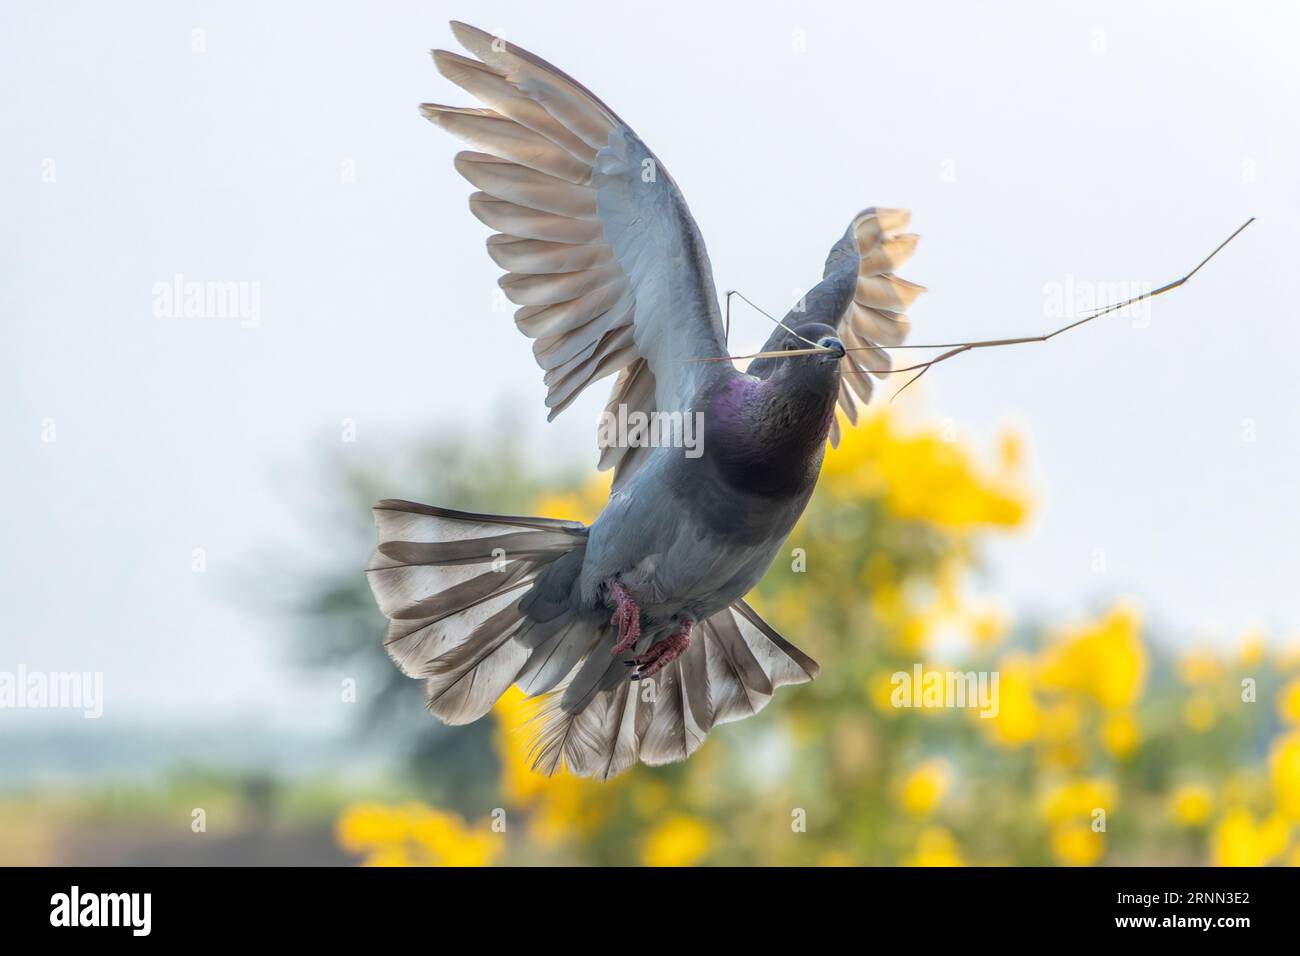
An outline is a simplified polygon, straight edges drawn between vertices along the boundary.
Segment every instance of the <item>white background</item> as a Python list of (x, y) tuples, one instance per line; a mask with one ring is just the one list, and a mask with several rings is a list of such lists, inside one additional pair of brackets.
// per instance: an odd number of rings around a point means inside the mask
[[(104, 670), (110, 717), (160, 721), (240, 718), (301, 729), (337, 718), (335, 677), (306, 678), (291, 662), (285, 621), (246, 599), (242, 577), (263, 554), (303, 553), (305, 567), (332, 538), (312, 523), (310, 503), (336, 482), (321, 470), (321, 450), (339, 452), (340, 420), (355, 419), (359, 441), (341, 452), (380, 469), (400, 447), (455, 427), (486, 431), (503, 408), (516, 410), (527, 431), (496, 436), (547, 458), (594, 463), (593, 428), (604, 386), (547, 427), (540, 373), (507, 314), (491, 310), (496, 274), (450, 158), (460, 146), (417, 115), (419, 101), (467, 102), (431, 65), (428, 48), (456, 48), (445, 21), (455, 15), (503, 34), (580, 78), (631, 123), (674, 173), (702, 227), (721, 289), (735, 287), (775, 312), (818, 278), (826, 250), (863, 205), (910, 206), (923, 245), (904, 275), (931, 288), (912, 312), (918, 340), (1024, 335), (1048, 329), (1044, 287), (1064, 280), (1162, 282), (1180, 275), (1250, 214), (1260, 220), (1192, 284), (1155, 304), (1149, 329), (1118, 318), (1044, 345), (966, 355), (931, 372), (912, 399), (978, 441), (1008, 421), (1027, 431), (1042, 499), (1032, 530), (991, 547), (992, 586), (1020, 613), (1041, 610), (1063, 620), (1117, 594), (1133, 594), (1172, 641), (1229, 640), (1256, 623), (1283, 637), (1297, 626), (1300, 311), (1294, 278), (1300, 249), (1299, 9), (1294, 3), (949, 3), (346, 3), (5, 3), (0, 10), (0, 283), (4, 544), (0, 578), (0, 669)], [(175, 276), (261, 283), (261, 323), (154, 318), (151, 288)], [(733, 344), (754, 345), (767, 335), (766, 320), (741, 308)], [(191, 573), (192, 548), (207, 549), (208, 574)], [(1090, 570), (1095, 547), (1107, 550), (1107, 574)], [(42, 420), (54, 419), (58, 441), (41, 442)]]

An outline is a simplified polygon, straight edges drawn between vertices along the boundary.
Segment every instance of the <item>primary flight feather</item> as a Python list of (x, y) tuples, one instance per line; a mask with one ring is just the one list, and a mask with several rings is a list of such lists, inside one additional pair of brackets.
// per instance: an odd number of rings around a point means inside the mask
[(541, 698), (532, 749), (536, 768), (606, 778), (636, 764), (682, 761), (697, 749), (712, 726), (756, 714), (782, 685), (811, 681), (819, 666), (760, 618), (743, 599), (771, 564), (813, 494), (827, 441), (838, 442), (837, 406), (851, 423), (872, 392), (870, 373), (888, 373), (891, 359), (881, 346), (900, 345), (910, 328), (905, 311), (923, 289), (893, 274), (916, 248), (904, 210), (868, 209), (856, 216), (828, 254), (822, 279), (774, 331), (763, 352), (792, 352), (756, 359), (743, 374), (729, 362), (711, 268), (701, 235), (671, 175), (625, 122), (581, 84), (531, 53), (466, 24), (451, 29), (472, 57), (436, 50), (437, 70), (484, 105), (478, 108), (422, 105), (424, 116), (474, 147), (456, 156), (455, 168), (479, 190), (469, 197), (472, 214), (494, 230), (487, 252), (506, 273), (499, 282), (543, 372), (552, 419), (594, 381), (617, 373), (607, 411), (640, 421), (697, 416), (702, 426), (698, 451), (634, 440), (602, 445), (598, 467), (615, 469), (611, 497), (594, 524), (539, 518), (471, 514), (402, 501), (382, 501), (374, 508), (380, 541), (367, 573), (379, 606), (390, 621), (385, 646), (404, 674), (424, 680), (429, 712), (452, 725), (477, 720), (513, 685)]

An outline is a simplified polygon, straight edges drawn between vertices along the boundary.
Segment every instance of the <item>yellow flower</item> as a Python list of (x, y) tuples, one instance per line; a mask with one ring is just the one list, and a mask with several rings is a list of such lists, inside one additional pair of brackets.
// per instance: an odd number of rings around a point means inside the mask
[(1089, 866), (1095, 864), (1105, 852), (1105, 833), (1093, 831), (1089, 825), (1081, 822), (1067, 822), (1053, 826), (1050, 837), (1051, 850), (1054, 856), (1060, 863), (1071, 866)]
[(897, 636), (891, 631), (895, 628), (901, 629), (905, 624), (905, 617), (908, 610), (901, 588), (892, 584), (882, 584), (871, 589), (868, 594), (868, 606), (873, 617), (883, 625), (891, 629), (889, 637), (897, 642)]
[(1198, 694), (1189, 699), (1183, 708), (1183, 716), (1184, 722), (1191, 730), (1200, 733), (1210, 730), (1215, 724), (1217, 720), (1217, 709), (1212, 699), (1203, 694)]
[(932, 826), (924, 829), (919, 835), (914, 853), (903, 861), (905, 865), (915, 867), (955, 867), (964, 865), (957, 843), (950, 832), (942, 827)]
[(676, 815), (665, 820), (645, 839), (642, 849), (642, 859), (645, 865), (655, 867), (679, 867), (692, 866), (709, 853), (715, 842), (714, 830), (703, 821), (683, 815)]
[(1040, 677), (1045, 688), (1087, 694), (1107, 709), (1121, 709), (1132, 705), (1141, 693), (1147, 670), (1147, 655), (1140, 638), (1140, 616), (1134, 607), (1119, 603), (1098, 620), (1064, 632), (1058, 641), (1044, 652)]
[(886, 717), (893, 718), (900, 715), (901, 709), (894, 706), (893, 699), (895, 688), (893, 681), (893, 673), (886, 671), (878, 671), (870, 675), (866, 683), (866, 691), (868, 698), (879, 713)]
[(527, 697), (518, 687), (511, 687), (498, 701), (493, 710), (496, 721), (495, 740), (502, 767), (502, 790), (509, 805), (530, 811), (529, 832), (537, 841), (548, 845), (595, 831), (604, 818), (605, 803), (612, 792), (621, 785), (619, 781), (607, 782), (576, 777), (563, 771), (549, 777), (533, 768), (528, 726), (539, 701)]
[(404, 817), (389, 807), (380, 804), (360, 803), (347, 807), (337, 820), (335, 826), (335, 836), (340, 847), (350, 853), (358, 854), (375, 848), (400, 843), (407, 836), (407, 825)]
[(416, 804), (407, 808), (408, 824), (411, 839), (427, 856), (430, 861), (443, 866), (488, 866), (504, 846), (502, 835), (493, 832), (489, 821), (477, 826), (469, 826), (458, 815)]
[(1300, 730), (1279, 738), (1274, 743), (1269, 757), (1271, 775), (1278, 811), (1291, 819), (1300, 819)]
[(369, 853), (361, 865), (368, 867), (410, 867), (417, 866), (418, 862), (411, 856), (403, 845), (395, 844), (377, 849)]
[(985, 648), (995, 646), (1003, 637), (1009, 628), (1009, 617), (1001, 608), (992, 605), (979, 609), (973, 609), (966, 615), (966, 624), (973, 643), (978, 647)]
[(994, 527), (1013, 528), (1022, 525), (1028, 514), (1028, 498), (1016, 480), (1015, 467), (1006, 467), (996, 476), (981, 474), (969, 452), (958, 442), (946, 440), (942, 429), (937, 428), (904, 435), (896, 429), (889, 411), (870, 411), (856, 428), (846, 429), (839, 448), (829, 452), (823, 469), (823, 482), (829, 493), (839, 498), (882, 497), (888, 510), (900, 519), (925, 522), (955, 530)]
[(1116, 788), (1112, 781), (1101, 778), (1079, 778), (1055, 786), (1046, 792), (1041, 805), (1042, 813), (1049, 822), (1056, 823), (1083, 820), (1091, 822), (1094, 812), (1100, 809), (1109, 814), (1116, 800)]
[(471, 828), (457, 815), (416, 803), (398, 806), (359, 804), (346, 809), (336, 823), (336, 837), (341, 847), (349, 852), (366, 854), (365, 866), (487, 866), (504, 850), (504, 836), (493, 831), (488, 821)]
[(1277, 709), (1280, 718), (1284, 723), (1293, 724), (1300, 724), (1300, 676), (1283, 687), (1279, 693)]
[(494, 735), (496, 746), (502, 765), (502, 788), (508, 802), (519, 807), (530, 807), (547, 789), (551, 782), (546, 776), (531, 769), (527, 727), (538, 701), (531, 700), (516, 686), (511, 686), (492, 708), (496, 722)]
[(938, 617), (931, 611), (923, 611), (904, 617), (898, 630), (893, 635), (893, 644), (901, 651), (911, 653), (922, 651), (929, 643)]
[(937, 616), (945, 618), (956, 616), (962, 608), (961, 583), (964, 563), (950, 556), (942, 562), (936, 572), (934, 582), (936, 593), (933, 608)]
[(1218, 681), (1223, 676), (1223, 668), (1217, 657), (1208, 650), (1192, 650), (1181, 656), (1177, 664), (1178, 673), (1184, 682), (1193, 686), (1204, 686)]
[(1082, 714), (1077, 702), (1067, 699), (1045, 706), (1041, 712), (1041, 739), (1050, 744), (1061, 744), (1072, 740), (1078, 736), (1082, 722)]
[(1081, 734), (1083, 715), (1077, 699), (1069, 698), (1047, 705), (1042, 710), (1040, 739), (1046, 745), (1040, 754), (1043, 764), (1048, 767), (1074, 769), (1084, 762), (1084, 753), (1078, 742)]
[(1248, 810), (1238, 807), (1228, 811), (1216, 827), (1211, 842), (1212, 863), (1219, 866), (1263, 866), (1269, 864), (1285, 850), (1290, 830), (1285, 821), (1275, 815), (1257, 824)]
[(1114, 756), (1121, 759), (1130, 756), (1137, 748), (1141, 738), (1139, 723), (1132, 714), (1124, 713), (1108, 717), (1102, 727), (1101, 736), (1103, 746)]
[(1264, 661), (1266, 650), (1266, 644), (1263, 633), (1257, 629), (1248, 632), (1242, 637), (1240, 646), (1238, 650), (1238, 662), (1245, 667), (1256, 667)]
[(1213, 794), (1209, 787), (1201, 784), (1185, 784), (1176, 789), (1170, 798), (1169, 805), (1170, 814), (1178, 824), (1188, 827), (1202, 827), (1209, 819), (1213, 810), (1214, 802)]
[(948, 762), (940, 758), (931, 758), (921, 763), (905, 777), (899, 790), (899, 802), (909, 814), (919, 817), (926, 816), (933, 812), (948, 790), (951, 781), (952, 771)]
[(1040, 715), (1031, 684), (1031, 664), (1023, 654), (1015, 653), (1004, 659), (999, 666), (998, 712), (995, 718), (978, 720), (997, 744), (1012, 748), (1019, 747), (1034, 739), (1040, 728)]
[(612, 472), (597, 472), (577, 491), (544, 494), (533, 503), (532, 511), (542, 517), (581, 521), (589, 523), (595, 520), (607, 502), (612, 480)]
[(504, 848), (503, 834), (493, 832), (489, 822), (474, 827), (468, 826), (459, 816), (443, 811), (418, 806), (411, 811), (411, 835), (414, 841), (427, 852), (430, 861), (438, 865), (457, 867), (479, 867), (489, 865)]

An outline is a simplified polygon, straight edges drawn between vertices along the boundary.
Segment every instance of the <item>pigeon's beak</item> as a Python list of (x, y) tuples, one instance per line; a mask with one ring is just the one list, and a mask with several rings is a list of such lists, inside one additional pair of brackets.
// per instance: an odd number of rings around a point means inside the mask
[(818, 346), (832, 350), (835, 360), (843, 358), (846, 353), (845, 347), (839, 338), (829, 336), (821, 338), (818, 342)]

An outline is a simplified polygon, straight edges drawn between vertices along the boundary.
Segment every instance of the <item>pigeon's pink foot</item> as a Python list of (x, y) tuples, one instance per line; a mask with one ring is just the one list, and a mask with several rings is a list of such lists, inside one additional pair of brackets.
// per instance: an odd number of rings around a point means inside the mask
[(615, 656), (633, 650), (640, 637), (640, 609), (630, 593), (622, 583), (616, 580), (609, 585), (609, 596), (615, 601), (615, 609), (610, 622), (617, 627), (618, 639), (612, 651)]
[(681, 630), (655, 643), (643, 654), (636, 658), (638, 680), (651, 677), (680, 657), (690, 647), (693, 619), (685, 618), (682, 623)]

